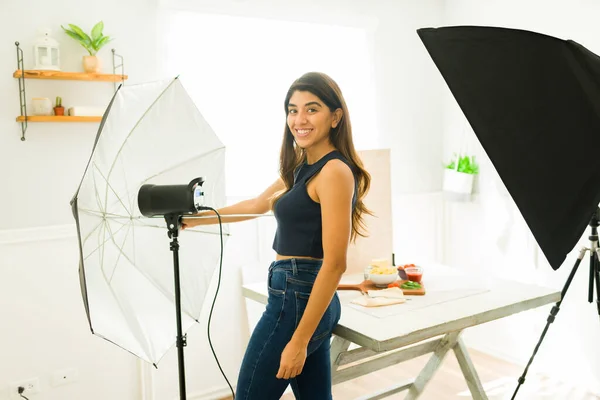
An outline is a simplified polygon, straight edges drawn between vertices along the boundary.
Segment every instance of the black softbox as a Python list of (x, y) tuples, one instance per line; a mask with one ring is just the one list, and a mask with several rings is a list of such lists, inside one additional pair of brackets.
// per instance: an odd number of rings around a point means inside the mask
[(454, 27), (424, 28), (416, 31), (510, 194), (552, 268), (557, 270), (581, 237), (600, 201), (600, 161), (598, 144), (600, 137), (600, 58), (578, 43), (524, 30), (491, 27), (458, 26)]

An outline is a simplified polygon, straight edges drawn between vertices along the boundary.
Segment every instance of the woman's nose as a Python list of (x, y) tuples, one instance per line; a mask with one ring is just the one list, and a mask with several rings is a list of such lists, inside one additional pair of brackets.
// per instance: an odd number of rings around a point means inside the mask
[(295, 117), (297, 125), (298, 124), (302, 124), (306, 122), (307, 122), (306, 113), (305, 113), (302, 111), (298, 111)]

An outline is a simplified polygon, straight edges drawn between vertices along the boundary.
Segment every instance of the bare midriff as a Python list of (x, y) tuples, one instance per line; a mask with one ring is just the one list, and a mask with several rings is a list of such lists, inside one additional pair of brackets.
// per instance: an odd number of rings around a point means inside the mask
[(316, 258), (304, 256), (287, 256), (276, 254), (276, 260), (282, 260), (295, 258), (296, 259), (302, 259), (319, 260), (323, 260), (320, 258)]

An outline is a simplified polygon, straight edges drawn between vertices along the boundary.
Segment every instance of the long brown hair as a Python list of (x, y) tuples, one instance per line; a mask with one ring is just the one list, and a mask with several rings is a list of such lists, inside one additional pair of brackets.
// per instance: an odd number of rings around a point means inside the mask
[[(305, 74), (295, 81), (290, 87), (285, 98), (284, 104), (285, 112), (287, 117), (289, 100), (295, 91), (307, 91), (318, 97), (333, 112), (338, 109), (342, 109), (342, 118), (335, 128), (332, 128), (329, 134), (329, 139), (332, 144), (345, 158), (350, 164), (353, 173), (357, 181), (356, 204), (352, 213), (352, 225), (351, 240), (355, 241), (357, 236), (366, 236), (366, 228), (362, 214), (374, 215), (362, 202), (370, 187), (371, 176), (364, 168), (363, 164), (354, 147), (352, 136), (352, 128), (346, 103), (339, 87), (335, 81), (326, 74), (317, 72), (311, 72)], [(294, 185), (294, 170), (307, 159), (304, 149), (296, 145), (294, 138), (286, 121), (280, 155), (279, 174), (285, 184), (286, 189), (273, 196), (272, 205)]]

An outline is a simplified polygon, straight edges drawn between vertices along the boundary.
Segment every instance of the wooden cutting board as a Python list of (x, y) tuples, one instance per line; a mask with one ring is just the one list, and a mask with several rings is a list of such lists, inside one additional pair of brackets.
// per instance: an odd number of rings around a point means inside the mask
[[(358, 284), (338, 284), (338, 290), (352, 290), (361, 291), (362, 293), (366, 293), (370, 290), (380, 290), (385, 288), (378, 287), (370, 280), (365, 280)], [(405, 295), (425, 295), (426, 291), (423, 283), (421, 283), (421, 288), (417, 289), (408, 289), (400, 288)], [(399, 286), (408, 281), (406, 280), (398, 280)]]

